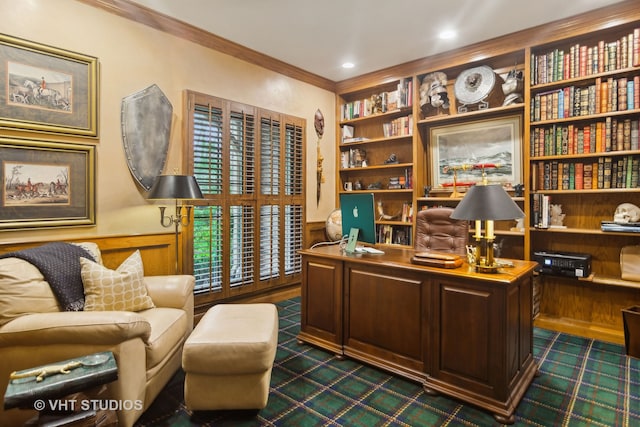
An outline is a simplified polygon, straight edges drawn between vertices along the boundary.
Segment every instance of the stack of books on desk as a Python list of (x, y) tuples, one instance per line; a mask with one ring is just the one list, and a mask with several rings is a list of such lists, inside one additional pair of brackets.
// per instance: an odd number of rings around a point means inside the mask
[(640, 233), (640, 222), (620, 223), (609, 221), (601, 221), (601, 231), (624, 232), (635, 232)]

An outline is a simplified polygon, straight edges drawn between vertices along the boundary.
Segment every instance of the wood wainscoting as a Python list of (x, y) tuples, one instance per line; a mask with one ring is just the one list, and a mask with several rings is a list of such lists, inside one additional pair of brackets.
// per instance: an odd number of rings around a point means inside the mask
[(327, 240), (325, 225), (326, 223), (323, 221), (318, 221), (314, 222), (307, 222), (305, 229), (305, 248), (309, 248), (315, 244)]
[(34, 241), (19, 243), (0, 243), (0, 254), (38, 246), (56, 241), (77, 242), (94, 242), (99, 246), (104, 265), (111, 269), (115, 269), (130, 255), (136, 250), (140, 250), (143, 261), (145, 276), (173, 274), (175, 269), (175, 235), (171, 233), (163, 233), (160, 234), (90, 237), (66, 239), (57, 239)]
[[(136, 250), (140, 250), (144, 266), (144, 271), (146, 276), (175, 274), (175, 235), (171, 233), (163, 233), (161, 234), (91, 237), (78, 238), (41, 240), (19, 243), (14, 242), (8, 243), (0, 243), (0, 254), (11, 252), (38, 246), (56, 241), (75, 242), (93, 242), (99, 245), (104, 266), (114, 270), (130, 255)], [(270, 291), (257, 294), (252, 294), (217, 302), (242, 303), (276, 302), (300, 296), (300, 283), (291, 286), (280, 288)], [(194, 315), (196, 322), (213, 304), (195, 306)], [(324, 223), (321, 228), (324, 230)]]

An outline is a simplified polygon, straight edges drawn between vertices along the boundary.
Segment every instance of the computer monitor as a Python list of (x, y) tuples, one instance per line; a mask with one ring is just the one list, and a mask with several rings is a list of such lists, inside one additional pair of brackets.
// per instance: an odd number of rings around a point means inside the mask
[(373, 193), (355, 193), (351, 194), (343, 193), (340, 196), (340, 205), (342, 221), (342, 236), (349, 235), (352, 228), (359, 229), (358, 241), (372, 244), (376, 244), (375, 208)]

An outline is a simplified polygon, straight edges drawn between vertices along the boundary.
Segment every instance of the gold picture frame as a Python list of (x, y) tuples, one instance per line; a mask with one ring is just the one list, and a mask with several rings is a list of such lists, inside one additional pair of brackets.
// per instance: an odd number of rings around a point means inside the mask
[(0, 80), (3, 86), (0, 92), (0, 127), (21, 130), (91, 137), (98, 137), (98, 104), (97, 100), (98, 86), (98, 60), (94, 57), (21, 39), (0, 33)]
[[(455, 172), (458, 185), (472, 185), (481, 183), (483, 170), (487, 175), (488, 182), (509, 188), (522, 182), (521, 170), (522, 166), (522, 118), (519, 114), (511, 116), (454, 124), (431, 128), (430, 134), (431, 160), (431, 184), (433, 189), (452, 188)], [(483, 167), (483, 165), (494, 165), (498, 167)]]
[(17, 229), (50, 227), (95, 226), (95, 146), (20, 138), (8, 138), (0, 137), (0, 169), (2, 173), (2, 183), (0, 201), (0, 229)]

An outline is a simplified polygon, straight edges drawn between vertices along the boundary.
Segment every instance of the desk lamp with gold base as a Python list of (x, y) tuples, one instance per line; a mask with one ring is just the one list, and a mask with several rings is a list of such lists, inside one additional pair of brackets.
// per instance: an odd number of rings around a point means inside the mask
[[(451, 219), (475, 220), (475, 232), (474, 237), (476, 241), (475, 262), (476, 271), (484, 273), (496, 273), (501, 265), (495, 261), (493, 245), (495, 239), (494, 220), (511, 220), (525, 217), (524, 213), (511, 198), (501, 185), (493, 184), (478, 184), (470, 188), (451, 214)], [(481, 221), (485, 223), (484, 228), (485, 232), (482, 236)]]

